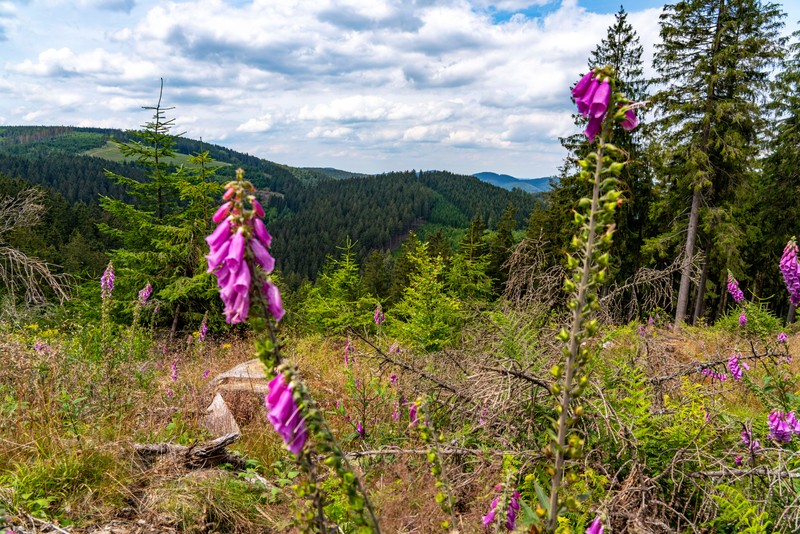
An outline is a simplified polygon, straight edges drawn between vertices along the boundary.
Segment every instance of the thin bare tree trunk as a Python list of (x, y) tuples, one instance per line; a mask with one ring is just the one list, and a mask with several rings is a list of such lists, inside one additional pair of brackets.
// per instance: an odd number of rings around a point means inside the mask
[(707, 246), (706, 248), (707, 252), (705, 255), (701, 277), (696, 293), (694, 311), (692, 323), (696, 324), (698, 319), (705, 315), (705, 293), (710, 261), (710, 255), (707, 251), (711, 248)]
[(789, 309), (787, 315), (786, 321), (787, 325), (795, 322), (795, 307), (794, 305), (790, 303)]
[(701, 192), (699, 188), (695, 188), (693, 195), (688, 229), (683, 261), (679, 291), (675, 319), (675, 326), (678, 327), (686, 320), (686, 313), (688, 308), (691, 277), (691, 272), (692, 260), (694, 253), (695, 243), (698, 231), (699, 213), (701, 197)]

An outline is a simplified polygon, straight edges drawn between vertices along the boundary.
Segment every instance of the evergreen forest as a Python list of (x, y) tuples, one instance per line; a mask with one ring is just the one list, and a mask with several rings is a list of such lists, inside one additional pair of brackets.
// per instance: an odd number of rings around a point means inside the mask
[(574, 134), (561, 138), (563, 163), (542, 194), (504, 188), (447, 170), (396, 169), (372, 176), (344, 169), (288, 166), (177, 134), (168, 84), (143, 107), (139, 130), (60, 126), (0, 126), (0, 533), (316, 532), (759, 533), (800, 531), (800, 364), (796, 308), (800, 303), (798, 248), (800, 192), (800, 31), (793, 33), (780, 4), (750, 0), (686, 0), (663, 7), (652, 66), (624, 7), (568, 88), (575, 103)]

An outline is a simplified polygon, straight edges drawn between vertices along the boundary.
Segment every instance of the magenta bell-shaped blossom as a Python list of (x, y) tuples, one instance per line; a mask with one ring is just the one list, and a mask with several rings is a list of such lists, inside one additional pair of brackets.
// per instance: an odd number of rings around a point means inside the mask
[(737, 304), (741, 303), (744, 299), (744, 295), (742, 291), (738, 286), (738, 282), (729, 271), (728, 276), (727, 289), (730, 294), (734, 300)]
[[(510, 532), (514, 530), (516, 526), (516, 520), (520, 507), (519, 501), (521, 497), (518, 491), (515, 490), (511, 495), (508, 502), (508, 506), (506, 510), (506, 517), (505, 528)], [(495, 497), (492, 502), (490, 511), (482, 518), (483, 524), (486, 527), (492, 524), (496, 520), (497, 510), (500, 501), (500, 497)], [(503, 491), (503, 486), (501, 485), (497, 485), (494, 491)]]
[(148, 283), (143, 289), (139, 291), (138, 296), (140, 305), (144, 306), (152, 293), (153, 289), (152, 285)]
[(230, 241), (228, 253), (225, 260), (228, 267), (232, 272), (238, 272), (240, 266), (244, 257), (245, 245), (246, 241), (242, 229), (238, 229), (234, 234)]
[(278, 288), (270, 281), (266, 281), (263, 290), (268, 302), (268, 310), (275, 320), (279, 322), (285, 313), (282, 304), (282, 300)]
[(215, 213), (212, 217), (212, 219), (215, 223), (219, 223), (225, 219), (230, 213), (231, 209), (231, 202), (229, 201), (222, 204)]
[(601, 84), (598, 79), (593, 79), (586, 89), (586, 91), (578, 98), (576, 98), (576, 105), (581, 115), (585, 117), (589, 114), (592, 103), (594, 99), (594, 95)]
[(787, 244), (785, 248), (779, 265), (790, 297), (790, 302), (795, 306), (800, 306), (800, 265), (797, 258), (798, 247), (793, 238)]
[(205, 238), (206, 241), (212, 251), (217, 250), (225, 242), (229, 239), (231, 231), (231, 221), (228, 217), (220, 223), (211, 235)]
[(600, 84), (595, 92), (594, 92), (588, 113), (592, 117), (597, 118), (601, 118), (605, 117), (610, 102), (611, 92), (611, 87), (607, 80), (603, 80)]
[(592, 83), (594, 76), (594, 71), (590, 71), (585, 74), (572, 90), (572, 96), (577, 99), (583, 96), (586, 92)]
[(275, 259), (271, 256), (267, 250), (258, 239), (253, 239), (250, 243), (251, 249), (256, 262), (264, 271), (267, 274), (271, 273), (274, 269), (275, 263)]
[(253, 222), (253, 231), (255, 235), (261, 242), (267, 248), (271, 247), (271, 236), (267, 230), (262, 220), (257, 218)]
[[(247, 320), (252, 293), (256, 295), (260, 291), (266, 302), (267, 312), (278, 321), (285, 315), (278, 287), (266, 276), (275, 269), (275, 260), (267, 250), (271, 244), (271, 237), (260, 217), (264, 215), (264, 209), (255, 199), (254, 195), (245, 195), (255, 190), (251, 184), (243, 181), (243, 171), (238, 170), (237, 180), (228, 184), (223, 198), (226, 202), (214, 213), (213, 220), (219, 223), (216, 229), (206, 239), (210, 249), (206, 257), (208, 261), (208, 272), (216, 275), (221, 297), (225, 305), (226, 320), (232, 324)], [(252, 208), (248, 211), (244, 206), (245, 198)], [(261, 269), (248, 264), (252, 259)]]
[(597, 117), (591, 117), (588, 123), (586, 128), (583, 133), (587, 138), (590, 143), (592, 143), (597, 135), (598, 135), (602, 127), (603, 117), (595, 118)]
[(770, 429), (769, 437), (777, 441), (790, 442), (793, 434), (800, 434), (800, 422), (797, 421), (794, 412), (790, 412), (786, 413), (781, 411), (773, 410), (768, 417), (768, 425)]
[(739, 323), (742, 327), (746, 326), (747, 320), (746, 314), (743, 310), (740, 314), (739, 319)]
[(728, 361), (728, 367), (732, 377), (737, 381), (741, 379), (743, 372), (742, 367), (739, 363), (739, 355), (733, 355)]
[(636, 114), (633, 109), (629, 109), (625, 111), (625, 112), (623, 121), (620, 124), (623, 129), (627, 131), (631, 131), (637, 127), (639, 122)]
[(268, 383), (268, 392), (265, 398), (265, 405), (269, 412), (268, 419), (286, 444), (288, 450), (298, 456), (306, 443), (307, 433), (301, 412), (295, 403), (291, 388), (286, 383), (284, 375), (279, 373)]
[(604, 530), (601, 520), (601, 516), (598, 515), (592, 522), (588, 528), (586, 529), (585, 534), (603, 534)]

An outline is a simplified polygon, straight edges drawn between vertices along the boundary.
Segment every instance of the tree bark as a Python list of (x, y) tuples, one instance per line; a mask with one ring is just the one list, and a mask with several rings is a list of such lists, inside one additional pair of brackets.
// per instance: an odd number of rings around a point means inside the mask
[(694, 312), (692, 320), (692, 324), (696, 324), (698, 319), (704, 316), (706, 308), (705, 303), (705, 293), (708, 275), (710, 260), (710, 255), (708, 252), (711, 246), (707, 246), (702, 271), (701, 278), (697, 290), (695, 300)]
[(699, 213), (701, 198), (701, 192), (699, 188), (695, 188), (693, 195), (686, 241), (683, 261), (675, 320), (675, 327), (679, 328), (681, 324), (685, 321), (689, 300), (689, 293), (690, 289), (692, 260), (694, 253), (695, 243), (698, 231)]

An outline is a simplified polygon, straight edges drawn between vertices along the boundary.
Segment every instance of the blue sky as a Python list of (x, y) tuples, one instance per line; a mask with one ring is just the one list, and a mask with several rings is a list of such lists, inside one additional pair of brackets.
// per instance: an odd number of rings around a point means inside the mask
[[(5, 64), (0, 77), (0, 125), (62, 125), (137, 128), (151, 117), (142, 107), (155, 104), (161, 76), (165, 83), (163, 104), (175, 107), (176, 131), (288, 165), (333, 167), (369, 173), (409, 169), (445, 169), (462, 173), (493, 171), (527, 178), (555, 174), (565, 155), (557, 138), (574, 132), (568, 88), (586, 69), (587, 56), (605, 35), (621, 2), (600, 0), (175, 0), (0, 0), (0, 56)], [(646, 0), (626, 3), (629, 19), (640, 36), (648, 65), (657, 36), (661, 2)], [(800, 0), (784, 3), (788, 33), (797, 27)]]

